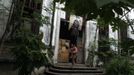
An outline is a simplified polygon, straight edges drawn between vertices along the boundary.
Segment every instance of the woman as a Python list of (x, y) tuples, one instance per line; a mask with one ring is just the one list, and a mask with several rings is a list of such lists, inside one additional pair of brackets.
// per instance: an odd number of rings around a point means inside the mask
[(70, 29), (70, 43), (76, 45), (77, 45), (77, 38), (79, 35), (79, 28), (78, 30), (79, 26), (79, 22), (76, 20), (75, 20), (71, 28)]

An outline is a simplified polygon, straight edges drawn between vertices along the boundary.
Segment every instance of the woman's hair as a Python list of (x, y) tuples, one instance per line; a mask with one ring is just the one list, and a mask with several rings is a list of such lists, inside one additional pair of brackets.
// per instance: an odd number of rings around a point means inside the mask
[(78, 28), (79, 26), (79, 21), (78, 20), (74, 20), (72, 27), (74, 27)]

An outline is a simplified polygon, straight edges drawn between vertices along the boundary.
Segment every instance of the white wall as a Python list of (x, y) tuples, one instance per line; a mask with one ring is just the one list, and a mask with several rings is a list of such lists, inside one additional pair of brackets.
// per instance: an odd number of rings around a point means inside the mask
[(64, 19), (65, 19), (65, 18), (66, 13), (60, 9), (63, 8), (63, 5), (58, 3), (56, 3), (56, 7), (54, 19), (54, 25), (53, 38), (52, 42), (54, 46), (55, 46), (53, 60), (54, 58), (54, 63), (57, 63), (58, 59), (59, 43), (59, 39), (60, 29), (60, 24), (61, 18)]
[[(88, 59), (88, 55), (89, 51), (88, 50), (92, 51), (93, 50), (92, 47), (93, 46), (95, 51), (99, 50), (98, 49), (98, 35), (97, 22), (95, 21), (87, 21), (86, 30), (86, 36), (87, 34), (86, 38), (85, 47), (86, 48), (85, 55), (86, 58), (85, 59), (86, 62), (91, 61), (86, 59)], [(96, 65), (97, 57), (96, 55), (93, 60), (93, 66), (95, 66)]]
[[(49, 20), (50, 24), (48, 25), (44, 24), (42, 25), (44, 26), (40, 27), (40, 31), (43, 32), (43, 37), (42, 41), (46, 44), (44, 45), (49, 45), (50, 41), (51, 25), (52, 15), (52, 9), (51, 11), (52, 6), (52, 1), (54, 0), (43, 0), (42, 11), (42, 15), (45, 16), (49, 17)], [(46, 8), (50, 10), (50, 11), (45, 11)]]
[[(56, 44), (56, 42), (58, 34), (59, 30), (58, 32), (59, 28), (58, 30), (59, 26), (60, 28), (59, 24), (57, 24), (60, 20), (61, 18), (64, 19), (65, 19), (66, 15), (65, 17), (66, 13), (66, 12), (62, 10), (59, 10), (59, 7), (64, 7), (60, 5), (62, 5), (61, 3), (59, 6), (57, 2), (56, 5), (56, 6), (54, 18), (54, 26), (53, 35), (52, 42), (52, 46), (55, 46)], [(58, 19), (59, 17), (60, 19)]]
[(42, 28), (41, 26), (40, 29), (42, 33), (43, 31), (44, 36), (43, 34), (43, 38), (42, 41), (46, 44), (44, 45), (48, 45), (51, 43), (49, 42), (52, 41), (52, 46), (54, 46), (54, 54), (53, 59), (55, 63), (57, 62), (58, 52), (59, 39), (60, 27), (60, 20), (61, 18), (65, 19), (65, 12), (59, 9), (59, 8), (63, 8), (64, 6), (64, 4), (62, 4), (56, 3), (56, 6), (54, 16), (54, 25), (52, 37), (52, 40), (51, 40), (50, 39), (51, 28), (52, 22), (51, 24), (52, 20), (52, 15), (53, 11), (48, 11), (50, 12), (45, 11), (44, 8), (45, 7), (51, 10), (51, 8), (54, 6), (52, 4), (53, 0), (43, 0), (43, 4), (42, 7), (43, 7), (42, 11), (42, 15), (47, 16), (50, 18), (50, 25), (43, 24)]
[[(56, 38), (58, 31), (57, 33), (58, 28), (57, 30), (58, 26), (57, 25), (58, 19), (57, 18), (59, 17), (65, 19), (65, 17), (66, 13), (64, 11), (60, 10), (58, 10), (60, 6), (60, 8), (63, 8), (64, 6), (64, 4), (60, 4), (59, 6), (56, 2), (56, 6), (54, 20), (54, 25), (52, 37), (52, 40), (50, 40), (51, 26), (53, 24), (51, 23), (52, 21), (52, 15), (53, 11), (50, 9), (54, 6), (52, 4), (53, 0), (43, 0), (42, 11), (42, 15), (47, 16), (50, 18), (50, 22), (51, 24), (49, 25), (45, 25), (44, 23), (42, 27), (40, 27), (40, 29), (43, 33), (44, 35), (42, 41), (47, 45), (49, 45), (50, 41), (52, 41), (52, 46), (55, 46), (57, 37)], [(45, 7), (51, 10), (52, 11), (47, 12), (44, 10), (44, 6)], [(61, 14), (58, 14), (59, 13)]]
[[(128, 37), (134, 39), (134, 32), (132, 32), (132, 29), (129, 25), (128, 30)], [(130, 11), (128, 15), (129, 19), (134, 19), (134, 9)], [(133, 28), (134, 30), (134, 26), (133, 24)]]

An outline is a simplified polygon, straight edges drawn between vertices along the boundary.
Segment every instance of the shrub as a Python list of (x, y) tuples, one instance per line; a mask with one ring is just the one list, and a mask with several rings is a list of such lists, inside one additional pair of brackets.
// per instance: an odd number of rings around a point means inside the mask
[(15, 59), (16, 63), (15, 66), (16, 64), (16, 69), (20, 70), (19, 71), (18, 75), (30, 75), (30, 74), (36, 66), (36, 68), (39, 68), (41, 66), (46, 66), (50, 64), (51, 63), (48, 58), (49, 55), (51, 59), (52, 55), (52, 51), (47, 48), (44, 43), (43, 44), (41, 40), (42, 36), (38, 35), (34, 35), (31, 33), (29, 33), (24, 31), (19, 33), (18, 33), (14, 41), (15, 42), (15, 46), (12, 48), (11, 52), (13, 55)]
[(128, 58), (124, 57), (116, 57), (118, 58), (114, 58), (110, 63), (106, 65), (106, 70), (104, 71), (106, 71), (105, 75), (134, 75), (134, 66), (131, 62), (130, 64), (130, 60)]

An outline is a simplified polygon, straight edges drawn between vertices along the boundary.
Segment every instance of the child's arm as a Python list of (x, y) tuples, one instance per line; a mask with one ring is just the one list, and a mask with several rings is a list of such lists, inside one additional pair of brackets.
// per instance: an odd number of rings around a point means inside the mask
[(78, 51), (77, 47), (76, 46), (73, 52), (73, 53), (77, 53)]

